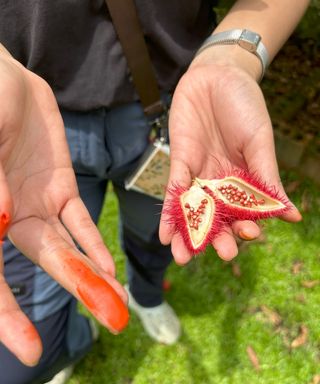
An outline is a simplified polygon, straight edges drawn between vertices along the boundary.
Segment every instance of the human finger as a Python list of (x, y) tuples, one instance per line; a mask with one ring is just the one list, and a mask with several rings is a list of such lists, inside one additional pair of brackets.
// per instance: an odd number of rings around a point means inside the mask
[(255, 134), (246, 144), (243, 152), (249, 171), (258, 176), (258, 178), (270, 188), (274, 189), (275, 193), (279, 195), (288, 202), (289, 209), (284, 212), (279, 218), (289, 222), (296, 222), (301, 221), (302, 217), (299, 211), (287, 196), (280, 179), (273, 138), (271, 123), (267, 122), (267, 127), (260, 130), (262, 131)]
[(229, 261), (236, 257), (238, 253), (238, 248), (236, 242), (236, 241), (231, 230), (231, 228), (224, 228), (224, 230), (220, 233), (213, 239), (212, 244), (217, 253), (220, 258), (226, 261)]
[[(78, 250), (77, 246), (74, 241), (70, 234), (65, 227), (58, 218), (51, 218), (47, 220), (47, 221), (56, 232), (67, 242), (71, 249)], [(115, 269), (110, 271), (114, 272), (112, 275), (108, 270), (101, 268), (101, 263), (99, 263), (99, 259), (91, 256), (91, 260), (96, 263), (95, 267), (101, 276), (109, 282), (110, 276), (114, 277)], [(127, 296), (126, 292), (122, 287), (117, 281), (113, 278), (112, 283), (115, 289), (124, 302), (127, 302)]]
[(10, 231), (10, 238), (17, 248), (35, 263), (40, 265), (50, 276), (60, 284), (74, 296), (96, 317), (98, 321), (113, 333), (120, 333), (126, 326), (129, 319), (128, 311), (125, 301), (126, 295), (123, 291), (119, 296), (119, 293), (123, 289), (110, 274), (108, 278), (99, 272), (99, 267), (90, 259), (81, 253), (73, 247), (57, 232), (53, 226), (37, 218), (30, 218), (15, 224)]
[(12, 215), (13, 205), (12, 200), (9, 189), (3, 169), (1, 162), (0, 164), (0, 241), (3, 239), (7, 232), (10, 225), (12, 219)]
[(236, 221), (232, 223), (231, 227), (234, 234), (238, 237), (244, 240), (253, 240), (259, 237), (261, 233), (260, 227), (254, 222), (248, 220), (244, 220), (242, 221)]
[(88, 211), (79, 196), (69, 200), (67, 204), (61, 209), (60, 218), (70, 233), (86, 254), (91, 259), (103, 270), (109, 274), (115, 277), (115, 265), (112, 257), (105, 245), (102, 237), (98, 229), (92, 220)]
[[(4, 277), (1, 272), (0, 277), (0, 341), (24, 364), (28, 366), (32, 366), (36, 365), (40, 358), (42, 353), (42, 345), (41, 340), (34, 326), (21, 310), (16, 301), (9, 287), (5, 281)], [(2, 262), (2, 251), (1, 249), (0, 254), (1, 264)]]
[(191, 261), (193, 257), (193, 256), (187, 248), (182, 237), (178, 234), (175, 234), (172, 238), (171, 245), (171, 249), (175, 262), (179, 265), (184, 265)]

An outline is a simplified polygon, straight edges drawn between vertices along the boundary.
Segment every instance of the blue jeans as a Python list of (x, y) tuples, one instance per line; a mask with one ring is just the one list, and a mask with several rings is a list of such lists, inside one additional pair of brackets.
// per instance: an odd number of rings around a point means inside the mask
[[(163, 301), (162, 285), (165, 272), (172, 259), (170, 247), (161, 246), (158, 236), (159, 219), (160, 215), (159, 201), (134, 191), (127, 191), (124, 187), (124, 180), (134, 168), (148, 144), (150, 125), (143, 113), (140, 103), (134, 103), (117, 107), (111, 110), (101, 109), (85, 113), (61, 111), (64, 122), (73, 164), (76, 174), (80, 194), (93, 219), (97, 223), (104, 202), (108, 181), (112, 183), (119, 202), (120, 224), (120, 242), (127, 259), (127, 271), (130, 290), (138, 303), (147, 307), (156, 306)], [(35, 324), (54, 316), (73, 300), (71, 295), (39, 268), (34, 265), (6, 240), (4, 246), (5, 272), (6, 279), (16, 294), (16, 298), (23, 310)], [(77, 343), (78, 336), (73, 332), (74, 341), (68, 347), (69, 356), (77, 356), (77, 351), (83, 350), (83, 343)], [(52, 352), (49, 344), (44, 351), (44, 357)], [(0, 378), (0, 384), (11, 383), (8, 378)], [(12, 381), (13, 384), (25, 384), (33, 381)], [(0, 348), (0, 372), (11, 373), (1, 369), (2, 357)], [(88, 335), (88, 345), (92, 341)]]

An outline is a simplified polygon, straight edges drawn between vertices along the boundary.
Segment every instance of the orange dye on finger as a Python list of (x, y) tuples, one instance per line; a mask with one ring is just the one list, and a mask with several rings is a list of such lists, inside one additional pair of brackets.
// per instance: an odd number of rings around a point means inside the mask
[[(127, 325), (129, 318), (128, 309), (113, 288), (104, 280), (98, 276), (86, 276), (86, 285), (77, 287), (77, 292), (84, 303), (93, 314), (98, 313), (97, 302), (98, 301), (97, 292), (99, 292), (98, 296), (100, 296), (101, 300), (105, 301), (104, 305), (102, 305), (105, 319), (113, 331), (117, 333), (123, 330)], [(99, 304), (101, 307), (101, 302)]]
[(1, 239), (6, 235), (11, 219), (10, 221), (10, 217), (9, 213), (5, 212), (4, 212), (0, 214), (0, 239)]
[(11, 343), (12, 351), (21, 361), (24, 364), (31, 367), (37, 365), (41, 357), (42, 351), (42, 343), (39, 335), (36, 329), (33, 324), (27, 323), (26, 325), (20, 326), (17, 328), (15, 336), (15, 341)]
[(253, 236), (249, 235), (248, 234), (243, 232), (244, 231), (240, 231), (239, 234), (239, 236), (244, 240), (249, 240), (247, 241), (252, 240), (255, 238)]
[(107, 323), (108, 327), (114, 332), (117, 333), (123, 330), (127, 325), (129, 318), (129, 313), (127, 307), (112, 286), (101, 277), (92, 271), (89, 266), (70, 253), (67, 253), (65, 259), (67, 265), (70, 270), (70, 274), (78, 276), (79, 282), (76, 289), (84, 305), (103, 323)]
[(31, 324), (28, 325), (28, 326), (23, 329), (24, 338), (28, 339), (30, 341), (35, 341), (39, 339), (39, 336), (37, 331), (35, 327)]

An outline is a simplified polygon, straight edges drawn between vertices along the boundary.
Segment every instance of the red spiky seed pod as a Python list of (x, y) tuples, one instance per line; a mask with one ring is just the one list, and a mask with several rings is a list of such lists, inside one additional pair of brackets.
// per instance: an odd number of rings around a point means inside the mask
[(232, 221), (237, 220), (256, 220), (280, 216), (291, 208), (290, 207), (288, 200), (272, 187), (268, 187), (265, 183), (262, 182), (256, 177), (243, 170), (234, 170), (232, 175), (225, 175), (219, 179), (206, 180), (196, 179), (201, 186), (211, 189), (216, 198), (220, 200), (224, 205), (224, 215)]
[(221, 222), (217, 207), (221, 203), (217, 203), (210, 189), (200, 187), (196, 182), (189, 189), (183, 188), (179, 186), (175, 186), (170, 189), (170, 193), (172, 197), (170, 201), (164, 209), (165, 213), (169, 216), (169, 220), (175, 227), (182, 237), (188, 249), (195, 254), (202, 252), (206, 247), (221, 230)]
[(183, 188), (177, 185), (168, 189), (173, 199), (168, 201), (164, 209), (170, 223), (174, 224), (176, 231), (180, 233), (188, 249), (194, 254), (204, 251), (207, 245), (212, 242), (217, 235), (223, 231), (223, 227), (237, 220), (255, 220), (280, 216), (290, 209), (289, 201), (272, 187), (267, 186), (256, 177), (251, 175), (247, 171), (237, 169), (227, 174), (225, 173), (216, 179), (208, 180), (196, 178), (190, 188)]

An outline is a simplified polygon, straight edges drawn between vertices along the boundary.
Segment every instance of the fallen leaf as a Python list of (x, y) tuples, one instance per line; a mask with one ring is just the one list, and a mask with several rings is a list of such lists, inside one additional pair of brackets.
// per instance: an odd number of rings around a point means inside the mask
[(291, 343), (290, 338), (290, 332), (288, 328), (283, 326), (280, 326), (276, 328), (275, 332), (281, 336), (284, 344), (287, 348), (290, 348)]
[(264, 305), (260, 306), (261, 310), (267, 318), (273, 325), (277, 326), (281, 324), (282, 320), (281, 316), (275, 311), (271, 309)]
[(233, 275), (236, 277), (241, 277), (242, 274), (241, 271), (239, 264), (235, 262), (233, 262), (231, 263), (232, 271)]
[(320, 374), (316, 374), (313, 378), (311, 383), (309, 384), (320, 384)]
[(320, 284), (320, 280), (309, 280), (305, 281), (302, 281), (301, 284), (303, 287), (308, 288), (312, 288)]
[(295, 296), (295, 299), (297, 302), (304, 303), (306, 302), (305, 296), (303, 294), (299, 294)]
[(300, 333), (291, 343), (291, 348), (297, 348), (305, 344), (307, 340), (308, 336), (308, 329), (305, 325), (301, 325), (300, 329)]
[(254, 350), (251, 346), (248, 346), (247, 348), (247, 352), (249, 359), (256, 371), (259, 371), (260, 369), (260, 363), (255, 351)]
[(298, 274), (301, 270), (303, 266), (303, 262), (299, 261), (295, 261), (293, 264), (292, 269), (292, 273), (294, 274)]
[(252, 314), (257, 314), (255, 313), (259, 312), (259, 308), (254, 306), (250, 307), (250, 305), (246, 310), (247, 313)]

